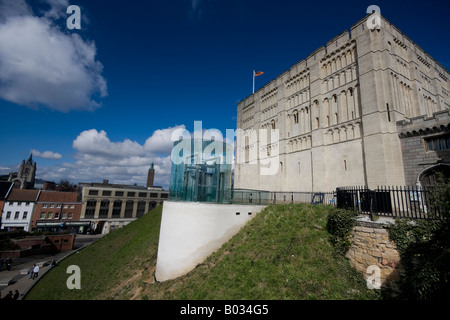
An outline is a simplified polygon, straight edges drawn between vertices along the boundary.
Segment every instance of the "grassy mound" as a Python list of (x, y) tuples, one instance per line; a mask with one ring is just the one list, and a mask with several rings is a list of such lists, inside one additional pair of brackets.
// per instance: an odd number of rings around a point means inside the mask
[[(28, 293), (25, 298), (31, 300), (35, 299), (56, 300), (71, 300), (114, 299), (130, 299), (134, 297), (128, 288), (151, 277), (153, 271), (148, 269), (154, 266), (156, 261), (162, 209), (160, 205), (142, 217), (119, 229), (105, 236), (85, 249), (73, 254), (64, 260), (56, 267), (48, 272)], [(69, 290), (65, 284), (70, 274), (65, 273), (69, 265), (76, 265), (80, 267), (81, 277), (81, 289)]]
[[(251, 220), (241, 231), (187, 275), (161, 283), (154, 281), (153, 274), (156, 262), (161, 216), (161, 207), (157, 208), (125, 227), (113, 232), (87, 248), (63, 261), (60, 265), (43, 277), (25, 298), (29, 299), (218, 299), (280, 299), (377, 299), (377, 293), (367, 289), (364, 279), (351, 268), (345, 258), (335, 258), (326, 228), (327, 217), (332, 207), (327, 206), (314, 206), (303, 204), (269, 206)], [(65, 282), (70, 275), (65, 273), (67, 266), (77, 264), (81, 271), (81, 290), (68, 290)]]

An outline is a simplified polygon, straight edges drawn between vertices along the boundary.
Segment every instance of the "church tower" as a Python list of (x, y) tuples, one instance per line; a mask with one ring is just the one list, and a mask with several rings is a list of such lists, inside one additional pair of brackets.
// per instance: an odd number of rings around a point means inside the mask
[(26, 163), (24, 159), (19, 167), (19, 171), (17, 172), (10, 173), (8, 181), (14, 182), (14, 188), (26, 189), (30, 189), (34, 188), (36, 171), (36, 162), (34, 162), (32, 158), (32, 153)]
[(154, 183), (154, 178), (155, 172), (154, 165), (152, 162), (150, 168), (148, 171), (147, 184), (146, 186), (148, 187), (152, 187)]

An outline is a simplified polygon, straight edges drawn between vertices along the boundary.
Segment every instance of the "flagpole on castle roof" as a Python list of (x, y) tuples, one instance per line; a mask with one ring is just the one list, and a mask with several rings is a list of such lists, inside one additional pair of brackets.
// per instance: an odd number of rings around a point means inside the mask
[(252, 93), (254, 94), (255, 88), (255, 76), (258, 76), (263, 74), (264, 72), (261, 71), (255, 72), (255, 70), (253, 70), (253, 89)]
[(254, 94), (255, 84), (255, 70), (253, 70), (253, 89), (252, 94)]

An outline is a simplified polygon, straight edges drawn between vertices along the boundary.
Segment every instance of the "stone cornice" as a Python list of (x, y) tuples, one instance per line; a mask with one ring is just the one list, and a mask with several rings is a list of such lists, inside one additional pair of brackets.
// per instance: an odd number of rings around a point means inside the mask
[(421, 136), (433, 134), (438, 133), (450, 133), (450, 110), (446, 110), (434, 113), (434, 116), (430, 118), (425, 116), (416, 117), (410, 119), (410, 121), (403, 120), (397, 122), (397, 126), (399, 133), (399, 138), (404, 138), (416, 136)]

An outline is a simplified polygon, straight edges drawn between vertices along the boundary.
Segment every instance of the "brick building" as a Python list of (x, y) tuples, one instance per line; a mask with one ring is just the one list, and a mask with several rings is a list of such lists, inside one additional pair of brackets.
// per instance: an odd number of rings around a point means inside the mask
[(89, 223), (79, 221), (80, 219), (82, 205), (81, 201), (79, 201), (77, 192), (63, 192), (42, 190), (34, 207), (32, 220), (31, 221), (31, 230), (52, 231), (68, 231), (77, 233), (79, 232), (83, 233), (89, 225)]

